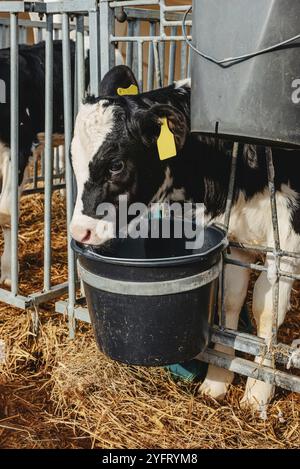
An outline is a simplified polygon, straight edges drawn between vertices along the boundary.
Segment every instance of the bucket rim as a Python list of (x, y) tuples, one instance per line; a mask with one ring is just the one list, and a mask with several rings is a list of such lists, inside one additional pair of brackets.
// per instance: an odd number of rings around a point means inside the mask
[(130, 266), (141, 267), (167, 267), (177, 265), (181, 265), (193, 263), (205, 258), (211, 254), (216, 254), (221, 251), (223, 251), (228, 247), (229, 243), (226, 231), (219, 226), (214, 224), (211, 224), (206, 227), (219, 232), (222, 236), (221, 241), (217, 244), (204, 252), (181, 256), (162, 258), (143, 259), (121, 258), (106, 256), (84, 249), (73, 239), (71, 241), (71, 247), (76, 253), (85, 258), (94, 261), (99, 261), (108, 264), (120, 265), (130, 267)]

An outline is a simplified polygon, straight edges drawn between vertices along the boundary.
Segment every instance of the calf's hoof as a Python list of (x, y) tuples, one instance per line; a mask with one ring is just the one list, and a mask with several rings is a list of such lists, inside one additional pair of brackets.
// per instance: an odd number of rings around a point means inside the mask
[(1, 270), (0, 281), (0, 285), (3, 285), (7, 287), (11, 287), (11, 266), (9, 261), (8, 263), (6, 257), (2, 256), (1, 261)]
[(0, 279), (0, 285), (3, 285), (7, 287), (11, 288), (11, 280), (10, 275), (1, 274)]
[(234, 373), (228, 370), (225, 370), (214, 366), (210, 366), (206, 377), (200, 388), (200, 392), (204, 395), (206, 395), (215, 399), (220, 399), (224, 398), (227, 392), (228, 388), (232, 382), (234, 378)]
[(274, 395), (275, 387), (274, 385), (253, 379), (254, 378), (248, 378), (244, 395), (240, 402), (241, 408), (249, 408), (256, 412), (259, 412), (262, 419), (266, 419), (267, 415), (267, 407), (270, 401)]

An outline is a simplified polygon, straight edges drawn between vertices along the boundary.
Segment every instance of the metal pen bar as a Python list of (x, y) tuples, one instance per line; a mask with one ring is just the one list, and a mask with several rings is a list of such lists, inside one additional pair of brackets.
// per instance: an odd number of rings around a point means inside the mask
[(138, 83), (140, 91), (143, 92), (143, 43), (138, 43)]
[(162, 5), (162, 9), (166, 12), (185, 12), (191, 7), (188, 5), (184, 5), (172, 6), (168, 6), (163, 3)]
[[(40, 21), (34, 21), (30, 19), (19, 19), (18, 24), (18, 25), (27, 29), (33, 29), (31, 28), (40, 29), (46, 29), (46, 21), (38, 20)], [(10, 20), (6, 18), (0, 18), (0, 25), (7, 26), (11, 25), (10, 24)], [(61, 30), (61, 23), (53, 23), (53, 30), (56, 32), (60, 30)], [(70, 30), (74, 30), (75, 29), (75, 25), (70, 25)], [(2, 1), (0, 4), (2, 7)], [(0, 11), (2, 11), (1, 7)], [(87, 29), (87, 27), (84, 28)]]
[[(85, 41), (84, 32), (84, 15), (77, 16), (76, 27), (76, 74), (77, 106), (74, 110), (74, 123), (79, 110), (84, 98), (86, 85), (85, 80), (85, 60), (84, 39)], [(73, 197), (76, 198), (77, 196), (76, 189), (77, 189), (75, 176), (73, 173), (73, 189), (74, 187)], [(77, 270), (75, 270), (75, 282), (77, 282)], [(98, 78), (99, 76), (99, 72), (100, 64), (98, 61)], [(96, 32), (97, 36), (97, 43), (98, 41), (98, 27)], [(95, 55), (96, 53), (99, 59), (99, 52), (95, 51)], [(93, 79), (98, 79), (96, 78), (93, 73)], [(97, 14), (97, 23), (99, 18)]]
[[(100, 59), (99, 42), (99, 12), (89, 12), (89, 20), (90, 38), (93, 38), (90, 41), (90, 91), (92, 95), (99, 96), (100, 73), (99, 72), (100, 68), (99, 57)], [(101, 65), (104, 64), (104, 58), (101, 57)], [(102, 39), (100, 38), (101, 45), (102, 44)], [(105, 46), (103, 45), (101, 49)]]
[[(124, 7), (124, 11), (126, 14), (128, 19), (139, 19), (147, 21), (154, 21), (159, 22), (160, 20), (160, 11), (156, 10), (148, 9), (136, 8), (128, 7)], [(184, 11), (183, 13), (177, 12), (169, 12), (167, 11), (165, 16), (167, 20), (171, 21), (175, 20), (182, 21)]]
[[(83, 321), (90, 324), (91, 322), (88, 310), (84, 307), (80, 306), (76, 306), (74, 313), (76, 319), (79, 320)], [(64, 314), (65, 316), (67, 309), (67, 305), (66, 301), (57, 301), (55, 305), (55, 310), (57, 313)]]
[[(143, 41), (137, 41), (133, 43), (133, 56), (132, 69), (134, 76), (137, 76), (138, 74), (139, 65), (138, 60), (138, 51), (139, 45), (143, 43)], [(133, 20), (133, 36), (134, 38), (139, 36), (140, 30), (140, 21), (138, 20)]]
[(160, 41), (159, 44), (159, 50), (160, 68), (161, 78), (162, 86), (164, 86), (165, 78), (165, 56), (166, 44), (164, 41)]
[(3, 26), (3, 24), (2, 26), (0, 22), (0, 48), (4, 48), (5, 47), (5, 43), (4, 39), (5, 35), (4, 32), (5, 34), (5, 30)]
[(249, 361), (242, 358), (235, 357), (215, 350), (208, 349), (197, 357), (198, 359), (222, 368), (228, 369), (236, 373), (251, 377), (283, 388), (291, 391), (300, 393), (300, 377), (296, 376), (265, 366), (261, 364)]
[(261, 272), (267, 272), (268, 269), (264, 266), (259, 264), (253, 263), (248, 263), (240, 261), (236, 259), (226, 257), (225, 262), (227, 264), (229, 264), (237, 266), (242, 267), (256, 271)]
[(225, 261), (226, 257), (224, 253), (223, 256), (223, 263), (224, 261), (222, 272), (221, 272), (219, 280), (220, 290), (221, 296), (220, 294), (221, 300), (219, 299), (218, 308), (221, 308), (221, 313), (219, 316), (219, 324), (222, 329), (226, 329), (226, 317), (225, 296)]
[[(126, 47), (126, 64), (128, 67), (132, 69), (133, 59), (133, 42), (127, 42)], [(128, 22), (127, 31), (128, 36), (132, 37), (134, 32), (134, 25), (133, 21), (129, 20)]]
[(266, 157), (268, 176), (268, 183), (269, 187), (271, 208), (272, 216), (272, 221), (274, 244), (274, 253), (276, 272), (276, 281), (272, 287), (273, 297), (273, 308), (272, 325), (272, 329), (271, 348), (277, 343), (278, 318), (280, 278), (279, 276), (280, 268), (280, 256), (277, 254), (280, 250), (280, 241), (278, 220), (276, 199), (275, 176), (275, 167), (274, 169), (272, 150), (269, 146), (266, 149)]
[[(268, 272), (268, 268), (262, 265), (253, 263), (245, 263), (235, 259), (226, 257), (225, 259), (225, 263), (242, 267), (256, 271), (261, 272)], [(288, 278), (296, 280), (300, 280), (300, 274), (296, 274), (284, 271), (280, 269), (278, 272), (279, 276)]]
[[(274, 249), (270, 247), (258, 245), (253, 245), (246, 243), (230, 242), (230, 246), (231, 246), (238, 249), (245, 250), (251, 250), (264, 253), (273, 253)], [(289, 257), (293, 258), (300, 259), (300, 253), (282, 250), (280, 248), (280, 250), (277, 254), (278, 256), (285, 257)]]
[(34, 305), (37, 306), (43, 303), (45, 303), (54, 299), (58, 296), (60, 296), (68, 292), (68, 282), (64, 282), (58, 285), (54, 285), (49, 291), (45, 292), (39, 292), (29, 295), (29, 298)]
[(184, 42), (181, 43), (180, 58), (180, 79), (185, 79), (186, 77), (186, 67), (187, 59), (188, 47), (186, 43)]
[(286, 366), (290, 365), (294, 368), (300, 368), (300, 354), (295, 354), (296, 348), (280, 343), (276, 345), (272, 354), (268, 350), (267, 344), (264, 339), (259, 337), (229, 329), (220, 330), (219, 328), (213, 326), (211, 333), (211, 339), (213, 343), (220, 344), (231, 347), (235, 350), (256, 356), (262, 357), (265, 359), (270, 359), (275, 358), (276, 362)]
[[(110, 38), (110, 42), (114, 43), (115, 42), (139, 42), (137, 41), (148, 42), (159, 41), (163, 40), (164, 42), (171, 41), (181, 42), (185, 42), (185, 37), (183, 36), (165, 36), (163, 39), (160, 35), (154, 36), (140, 36), (136, 37), (124, 36), (117, 36), (111, 35)], [(188, 36), (188, 40), (192, 40), (192, 36)], [(135, 20), (130, 20), (133, 21)]]
[[(169, 57), (169, 66), (168, 79), (168, 83), (169, 85), (173, 83), (175, 78), (175, 71), (176, 51), (176, 42), (174, 41), (173, 40), (170, 44)], [(174, 27), (171, 30), (171, 35), (174, 36), (176, 35), (177, 29), (178, 28)]]
[[(42, 180), (44, 179), (45, 169), (45, 164), (44, 151), (42, 151), (41, 156), (41, 174)], [(37, 179), (40, 180), (40, 178)]]
[(25, 2), (23, 1), (1, 1), (1, 6), (0, 8), (1, 12), (4, 12), (12, 14), (20, 13), (25, 12)]
[(41, 42), (43, 39), (43, 29), (39, 27), (37, 31), (37, 38), (38, 42)]
[(156, 87), (161, 88), (162, 86), (162, 81), (160, 65), (159, 50), (157, 41), (154, 41), (153, 43), (154, 57), (155, 74), (156, 82)]
[[(172, 21), (168, 20), (164, 20), (163, 22), (163, 26), (166, 27), (181, 27), (182, 25), (182, 20), (178, 20)], [(185, 26), (192, 26), (192, 21), (190, 20), (186, 20), (185, 24), (187, 25)], [(164, 38), (165, 38), (165, 35), (161, 36)]]
[(59, 148), (57, 147), (55, 148), (54, 149), (54, 159), (55, 165), (54, 163), (55, 169), (53, 176), (53, 179), (58, 177), (59, 179), (60, 177), (60, 169), (59, 152)]
[[(40, 194), (44, 194), (44, 188), (42, 187), (36, 187), (38, 188), (26, 189), (24, 190), (22, 194), (23, 195), (30, 195), (40, 193)], [(65, 184), (61, 183), (63, 184), (56, 184), (52, 186), (52, 192), (59, 190), (65, 189)]]
[(75, 42), (75, 49), (74, 68), (74, 80), (72, 92), (73, 92), (73, 113), (74, 125), (75, 123), (75, 119), (78, 112), (78, 73), (77, 67), (78, 69), (77, 58), (77, 45)]
[[(37, 156), (34, 157), (33, 166), (33, 176), (32, 180), (33, 184), (33, 188), (36, 189), (38, 186), (38, 165)], [(31, 182), (29, 177), (28, 182)]]
[[(231, 211), (233, 203), (234, 195), (235, 182), (236, 178), (237, 162), (239, 149), (239, 145), (236, 141), (233, 146), (231, 165), (229, 181), (228, 186), (228, 192), (225, 211), (225, 218), (224, 223), (227, 233), (228, 233), (230, 221)], [(224, 268), (221, 277), (221, 327), (224, 328), (226, 327), (226, 319), (225, 296), (225, 273)], [(224, 259), (226, 259), (226, 255), (224, 252)]]
[(19, 143), (19, 61), (18, 38), (18, 17), (17, 13), (10, 13), (10, 68), (11, 82), (10, 99), (11, 103), (10, 107), (11, 125), (11, 140), (10, 144), (11, 148), (11, 291), (13, 295), (17, 295), (18, 291), (18, 217), (19, 213), (18, 200), (18, 187), (19, 173), (18, 169)]
[(68, 14), (64, 13), (62, 14), (63, 56), (63, 80), (64, 102), (64, 120), (65, 142), (65, 161), (66, 183), (67, 226), (68, 256), (68, 314), (69, 334), (71, 338), (74, 338), (75, 332), (74, 307), (76, 298), (75, 283), (75, 270), (76, 266), (74, 253), (71, 248), (70, 224), (73, 211), (73, 175), (69, 156), (71, 143), (72, 129), (73, 124), (72, 117), (72, 103), (71, 80), (71, 62), (70, 49), (69, 26), (69, 21)]
[(192, 69), (192, 55), (191, 50), (192, 49), (188, 48), (187, 59), (187, 77), (189, 78), (191, 77)]
[[(154, 83), (154, 56), (153, 43), (151, 42), (149, 43), (148, 58), (148, 69), (147, 86), (147, 90), (149, 91), (153, 89)], [(150, 22), (150, 28), (149, 33), (150, 35), (154, 35), (156, 26), (155, 22)]]
[[(53, 174), (53, 175), (52, 179), (55, 180), (59, 179), (60, 180), (62, 176), (62, 174), (60, 173), (56, 173), (58, 174)], [(36, 179), (36, 182), (44, 182), (44, 177), (40, 176), (39, 175)], [(25, 181), (28, 183), (32, 183), (34, 182), (34, 178), (30, 177)], [(53, 187), (53, 184), (52, 185)]]
[(148, 21), (153, 22), (151, 21), (159, 22), (160, 16), (160, 12), (156, 10), (148, 9), (137, 8), (127, 7), (123, 7), (128, 20), (135, 19), (140, 19), (144, 21)]
[(230, 221), (231, 211), (233, 203), (234, 195), (235, 182), (236, 178), (237, 162), (239, 149), (239, 145), (236, 141), (233, 146), (232, 157), (230, 175), (228, 189), (228, 194), (226, 204), (225, 215), (225, 219), (224, 224), (226, 228), (227, 232), (228, 232)]
[[(115, 62), (115, 54), (114, 45), (110, 40), (110, 39), (114, 33), (115, 19), (114, 15), (114, 11), (107, 2), (102, 2), (100, 5), (100, 15), (101, 21), (100, 36), (101, 52), (100, 56), (101, 72), (101, 78), (111, 69)], [(91, 36), (92, 38), (92, 34), (90, 31)]]
[(33, 10), (38, 13), (49, 13), (53, 14), (72, 13), (80, 13), (94, 11), (98, 9), (98, 0), (65, 0), (61, 1), (48, 3), (34, 2)]
[[(159, 14), (160, 24), (160, 38), (164, 40), (167, 35), (165, 29), (165, 28), (169, 27), (173, 27), (182, 26), (182, 19), (178, 20), (173, 20), (167, 19), (166, 14), (167, 12), (171, 13), (182, 12), (186, 12), (189, 7), (190, 6), (179, 6), (181, 7), (175, 6), (166, 6), (165, 1), (166, 0), (160, 0), (159, 6), (160, 6)], [(186, 23), (187, 25), (191, 25), (191, 20), (187, 20)]]
[(51, 239), (52, 191), (53, 155), (52, 145), (53, 123), (53, 16), (48, 14), (46, 20), (47, 24), (45, 42), (46, 59), (45, 82), (45, 148), (44, 152), (45, 162), (45, 177), (44, 188), (45, 192), (44, 197), (44, 291), (49, 291), (51, 287)]
[(165, 34), (164, 24), (165, 18), (165, 0), (161, 0), (160, 3), (160, 21), (159, 25), (160, 29), (160, 37), (163, 38), (164, 38)]
[(78, 106), (80, 106), (84, 97), (85, 93), (85, 69), (84, 46), (84, 16), (81, 15), (77, 17), (76, 26), (76, 59), (77, 81), (77, 98)]
[(6, 47), (10, 47), (10, 28), (6, 28)]
[(0, 301), (10, 305), (13, 306), (23, 309), (25, 309), (31, 306), (32, 305), (31, 300), (27, 297), (18, 294), (16, 295), (11, 292), (6, 290), (2, 288), (0, 288)]
[[(160, 0), (130, 0), (130, 6), (135, 6), (154, 5), (158, 5), (160, 4)], [(129, 5), (128, 0), (122, 1), (116, 1), (110, 2), (110, 7), (112, 8), (126, 6), (128, 7)], [(109, 0), (101, 0), (102, 4), (108, 3)]]

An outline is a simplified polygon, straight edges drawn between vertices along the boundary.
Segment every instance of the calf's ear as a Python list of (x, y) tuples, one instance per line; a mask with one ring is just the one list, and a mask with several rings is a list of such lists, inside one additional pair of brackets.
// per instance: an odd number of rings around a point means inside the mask
[(135, 115), (135, 121), (139, 128), (139, 135), (145, 145), (150, 146), (157, 143), (157, 141), (160, 136), (163, 123), (165, 118), (167, 119), (168, 128), (174, 136), (177, 153), (183, 148), (189, 131), (189, 127), (188, 118), (179, 110), (173, 106), (169, 105), (162, 105), (158, 104), (152, 106), (148, 111), (144, 111)]
[(131, 69), (124, 65), (119, 65), (114, 67), (105, 75), (100, 84), (100, 96), (115, 96), (119, 94), (118, 91), (120, 89), (124, 90), (131, 89), (132, 85), (136, 87), (136, 95), (139, 91), (138, 84), (136, 79)]

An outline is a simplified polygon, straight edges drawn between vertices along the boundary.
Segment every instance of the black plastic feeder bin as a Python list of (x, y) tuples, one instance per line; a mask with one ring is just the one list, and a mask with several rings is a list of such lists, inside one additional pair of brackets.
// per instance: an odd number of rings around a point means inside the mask
[(112, 359), (129, 364), (149, 366), (158, 366), (184, 362), (192, 358), (205, 349), (210, 339), (210, 328), (214, 315), (219, 275), (222, 267), (222, 253), (227, 245), (227, 239), (224, 232), (218, 227), (211, 226), (205, 229), (204, 244), (202, 248), (192, 251), (186, 249), (185, 239), (132, 239), (114, 240), (112, 251), (98, 250), (72, 242), (72, 247), (78, 255), (80, 273), (83, 280), (87, 303), (97, 343), (100, 349)]
[[(293, 0), (193, 0), (193, 44), (200, 52), (210, 56), (205, 58), (193, 51), (192, 74), (192, 131), (223, 136), (238, 140), (252, 140), (291, 147), (300, 144), (299, 124), (300, 120), (300, 38), (263, 53), (256, 53), (300, 35), (300, 1)], [(227, 58), (232, 59), (217, 65), (214, 60), (220, 61)]]

